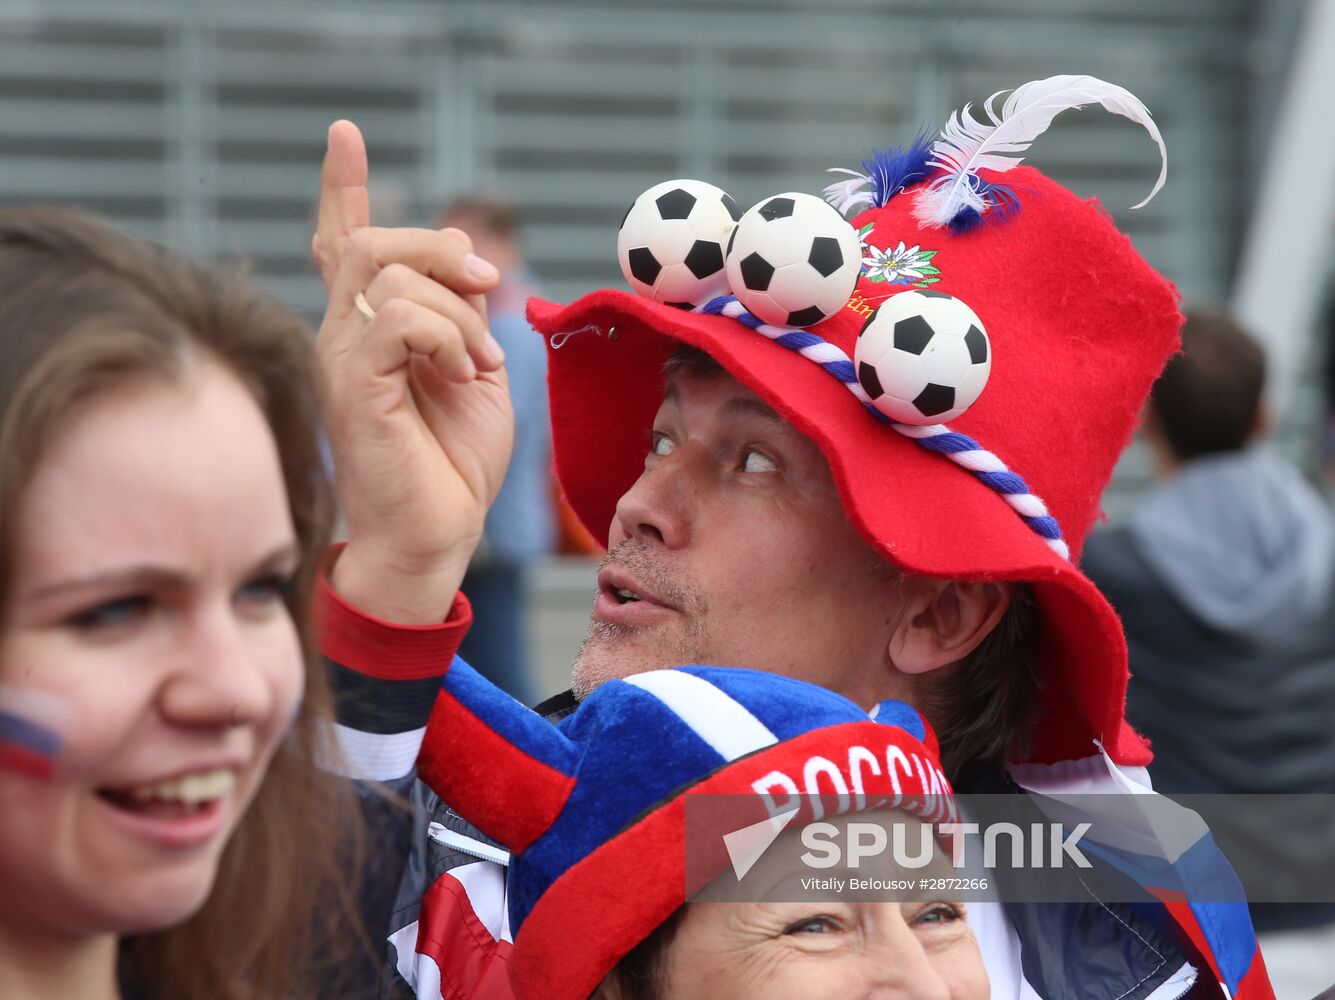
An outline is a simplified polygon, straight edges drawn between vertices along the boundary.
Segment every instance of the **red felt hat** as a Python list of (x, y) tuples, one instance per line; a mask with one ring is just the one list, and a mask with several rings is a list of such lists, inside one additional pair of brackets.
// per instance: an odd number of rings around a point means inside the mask
[[(923, 225), (914, 206), (931, 181), (915, 183), (852, 220), (869, 246), (932, 265), (931, 289), (963, 299), (981, 319), (991, 343), (991, 377), (979, 400), (949, 427), (974, 439), (1023, 479), (1056, 519), (1073, 556), (1063, 559), (992, 487), (874, 418), (844, 384), (811, 361), (727, 316), (687, 312), (622, 291), (598, 290), (567, 306), (531, 300), (528, 317), (549, 344), (550, 397), (557, 471), (571, 505), (594, 537), (605, 538), (618, 500), (640, 476), (651, 423), (662, 398), (664, 361), (681, 343), (701, 348), (821, 448), (830, 465), (850, 522), (883, 556), (907, 573), (974, 581), (1025, 581), (1032, 584), (1041, 610), (1040, 662), (1043, 708), (1032, 735), (1028, 760), (1043, 763), (1089, 756), (1097, 739), (1117, 763), (1148, 764), (1149, 746), (1123, 721), (1128, 662), (1123, 632), (1113, 609), (1074, 563), (1153, 381), (1176, 346), (1181, 320), (1175, 288), (1148, 265), (1095, 201), (1084, 201), (1031, 167), (1017, 167), (1002, 174), (978, 173), (981, 184), (1004, 177), (1010, 208), (972, 228)], [(874, 281), (864, 270), (846, 307), (811, 331), (853, 358), (856, 339), (872, 309), (913, 285)]]

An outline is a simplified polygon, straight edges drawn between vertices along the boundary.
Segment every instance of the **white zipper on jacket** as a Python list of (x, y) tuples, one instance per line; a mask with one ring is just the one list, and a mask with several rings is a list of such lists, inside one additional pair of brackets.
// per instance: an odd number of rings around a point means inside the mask
[(509, 852), (463, 834), (450, 830), (438, 822), (430, 822), (428, 826), (428, 836), (433, 840), (460, 853), (508, 868), (510, 857)]
[(1159, 986), (1146, 1000), (1177, 1000), (1190, 991), (1196, 981), (1198, 973), (1195, 967), (1188, 962), (1181, 967), (1166, 981)]

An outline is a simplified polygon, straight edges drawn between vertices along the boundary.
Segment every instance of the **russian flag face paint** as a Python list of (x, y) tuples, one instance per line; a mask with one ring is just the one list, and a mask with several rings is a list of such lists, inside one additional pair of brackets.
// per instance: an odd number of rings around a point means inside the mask
[(70, 710), (65, 700), (48, 692), (0, 684), (0, 772), (18, 774), (40, 781), (50, 780), (53, 776), (69, 724)]

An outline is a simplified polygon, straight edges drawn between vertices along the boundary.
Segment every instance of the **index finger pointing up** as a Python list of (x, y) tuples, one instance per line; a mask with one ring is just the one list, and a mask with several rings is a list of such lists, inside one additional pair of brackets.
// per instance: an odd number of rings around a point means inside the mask
[(337, 268), (345, 239), (355, 231), (369, 225), (369, 197), (367, 187), (369, 172), (365, 142), (357, 126), (346, 119), (333, 122), (328, 132), (327, 148), (322, 167), (317, 229), (314, 242), (314, 248), (327, 284)]

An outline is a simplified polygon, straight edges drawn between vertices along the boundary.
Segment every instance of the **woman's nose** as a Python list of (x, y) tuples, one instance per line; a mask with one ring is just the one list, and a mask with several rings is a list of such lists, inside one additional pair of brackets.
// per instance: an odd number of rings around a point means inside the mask
[(866, 1000), (963, 1000), (952, 996), (951, 987), (916, 935), (903, 918), (898, 904), (885, 904), (890, 909), (889, 920), (880, 920), (863, 958), (868, 971), (868, 984), (873, 986), (865, 994)]
[(264, 718), (272, 708), (273, 693), (270, 678), (272, 665), (267, 661), (277, 654), (270, 643), (262, 641), (253, 624), (245, 622), (229, 607), (211, 609), (192, 616), (183, 624), (180, 638), (172, 652), (175, 661), (161, 697), (161, 706), (165, 716), (176, 725), (210, 728), (223, 728), (254, 723)]

